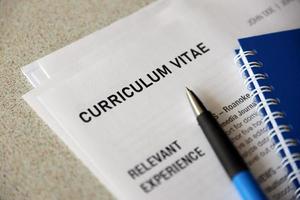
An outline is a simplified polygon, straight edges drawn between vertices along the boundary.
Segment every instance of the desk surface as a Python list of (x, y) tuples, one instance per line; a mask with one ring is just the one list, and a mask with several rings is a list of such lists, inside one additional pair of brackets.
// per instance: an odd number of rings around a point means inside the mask
[(153, 1), (154, 0), (68, 0), (64, 1), (58, 0), (45, 0), (41, 1), (31, 0), (24, 1), (10, 0), (0, 0), (0, 200), (14, 200), (25, 199), (35, 200), (39, 199), (43, 200), (54, 199), (90, 200), (94, 199), (109, 200), (114, 199), (111, 195), (89, 171), (68, 149), (23, 100), (21, 96), (32, 88), (22, 75), (20, 68), (25, 65), (103, 27), (124, 16), (128, 15)]

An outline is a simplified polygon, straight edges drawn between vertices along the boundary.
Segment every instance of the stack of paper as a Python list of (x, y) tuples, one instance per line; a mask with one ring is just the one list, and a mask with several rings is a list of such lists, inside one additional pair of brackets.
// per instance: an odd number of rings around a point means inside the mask
[(280, 162), (260, 117), (233, 61), (234, 50), (237, 46), (236, 39), (243, 36), (262, 33), (266, 31), (276, 31), (296, 27), (300, 25), (298, 12), (300, 8), (299, 0), (286, 2), (273, 0), (259, 0), (242, 2), (231, 0), (222, 3), (216, 0), (160, 0), (134, 14), (26, 66), (22, 70), (35, 88), (24, 95), (24, 99), (111, 192), (119, 199), (200, 199), (239, 199), (229, 179), (198, 126), (185, 95), (185, 86), (192, 88), (214, 114), (236, 146), (270, 199), (293, 199), (293, 189), (286, 179), (286, 173), (281, 167)]

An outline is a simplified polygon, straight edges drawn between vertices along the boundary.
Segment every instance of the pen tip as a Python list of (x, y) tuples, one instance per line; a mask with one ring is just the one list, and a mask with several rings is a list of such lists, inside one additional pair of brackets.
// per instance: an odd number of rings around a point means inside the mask
[(194, 111), (197, 116), (201, 114), (202, 112), (206, 111), (206, 109), (203, 104), (200, 100), (195, 94), (193, 91), (186, 87), (186, 92), (188, 99), (191, 104), (192, 107)]
[(186, 92), (191, 92), (191, 91), (188, 87), (184, 87), (186, 88)]

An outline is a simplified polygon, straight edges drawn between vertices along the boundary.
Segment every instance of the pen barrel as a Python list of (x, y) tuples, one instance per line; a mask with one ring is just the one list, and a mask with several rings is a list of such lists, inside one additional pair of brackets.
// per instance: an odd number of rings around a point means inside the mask
[(250, 173), (249, 171), (241, 171), (232, 178), (232, 180), (234, 184), (237, 189), (243, 200), (267, 200), (267, 198), (262, 191), (259, 186), (256, 182), (253, 177)]
[(197, 120), (210, 144), (224, 168), (228, 174), (231, 179), (235, 176), (234, 175), (242, 171), (248, 170), (248, 169), (244, 161), (237, 150), (232, 143), (226, 134), (220, 126), (216, 120), (209, 111), (206, 111), (202, 113), (197, 117)]

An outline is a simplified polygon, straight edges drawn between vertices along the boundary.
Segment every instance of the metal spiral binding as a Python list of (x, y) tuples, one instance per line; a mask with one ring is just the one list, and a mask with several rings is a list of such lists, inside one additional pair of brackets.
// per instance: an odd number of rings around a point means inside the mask
[[(258, 80), (264, 80), (268, 78), (268, 74), (257, 73), (251, 76), (245, 75), (247, 70), (259, 67), (263, 67), (263, 63), (256, 61), (252, 62), (244, 63), (240, 67), (240, 72), (245, 80), (244, 79), (244, 83), (251, 92), (250, 94), (251, 96), (257, 104), (256, 107), (258, 112), (263, 116), (263, 120), (264, 124), (268, 126), (269, 130), (268, 134), (273, 141), (277, 136), (276, 129), (280, 131), (283, 136), (291, 132), (291, 127), (285, 124), (279, 125), (276, 128), (272, 126), (270, 128), (270, 118), (275, 119), (285, 118), (285, 114), (283, 112), (275, 111), (271, 112), (271, 116), (263, 114), (263, 112), (265, 109), (265, 105), (271, 106), (280, 104), (280, 99), (268, 98), (263, 101), (258, 101), (257, 98), (259, 94), (264, 93), (273, 92), (273, 87), (269, 85), (260, 86), (260, 88), (254, 88), (249, 86), (253, 83), (253, 79)], [(242, 57), (254, 56), (258, 53), (254, 50), (248, 51), (242, 51), (241, 49), (234, 59), (235, 63), (239, 63)], [(289, 171), (287, 178), (290, 184), (291, 183), (296, 180), (299, 186), (300, 185), (299, 178), (300, 173), (300, 169), (295, 170)], [(294, 146), (298, 146), (299, 144), (297, 140), (290, 138), (284, 138), (285, 144), (286, 147), (290, 148)], [(282, 167), (289, 168), (291, 164), (288, 156), (283, 156), (281, 161)], [(276, 143), (275, 146), (276, 152), (280, 154), (284, 149), (282, 143)], [(291, 156), (294, 162), (300, 161), (300, 153), (291, 153)], [(300, 199), (300, 187), (296, 188), (295, 195), (296, 199)]]
[(249, 77), (245, 79), (244, 84), (245, 84), (247, 88), (252, 89), (250, 88), (249, 87), (249, 86), (252, 82), (253, 79), (260, 80), (268, 79), (266, 78), (269, 77), (265, 74), (258, 73), (258, 74), (253, 75), (255, 76), (249, 76)]

